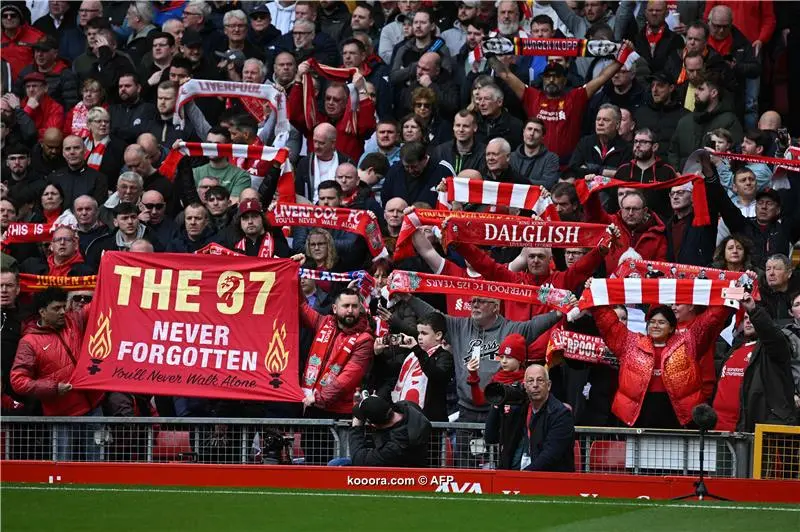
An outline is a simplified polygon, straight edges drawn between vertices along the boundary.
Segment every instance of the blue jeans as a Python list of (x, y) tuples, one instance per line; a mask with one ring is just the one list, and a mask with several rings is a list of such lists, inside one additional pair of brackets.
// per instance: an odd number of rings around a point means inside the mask
[[(87, 423), (67, 424), (55, 426), (56, 451), (54, 460), (61, 461), (103, 461), (103, 449), (102, 442), (97, 442), (97, 436), (102, 435), (105, 427), (101, 424)], [(103, 412), (100, 406), (89, 412), (84, 416), (102, 416)]]
[(351, 466), (352, 464), (352, 459), (347, 457), (342, 457), (344, 458), (335, 458), (329, 461), (327, 465), (330, 466)]

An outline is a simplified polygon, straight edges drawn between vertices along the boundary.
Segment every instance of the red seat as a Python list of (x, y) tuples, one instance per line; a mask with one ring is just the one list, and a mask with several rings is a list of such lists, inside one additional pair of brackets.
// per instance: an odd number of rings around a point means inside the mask
[(172, 460), (181, 459), (183, 455), (191, 455), (192, 451), (190, 440), (190, 431), (168, 431), (161, 430), (156, 434), (153, 450), (153, 460)]
[(626, 442), (622, 441), (598, 441), (592, 442), (589, 452), (589, 463), (591, 472), (624, 472), (626, 467)]

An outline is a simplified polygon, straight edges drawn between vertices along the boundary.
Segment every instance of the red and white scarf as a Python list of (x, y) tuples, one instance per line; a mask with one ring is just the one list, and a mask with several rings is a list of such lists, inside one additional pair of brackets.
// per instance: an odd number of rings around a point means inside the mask
[(72, 120), (71, 124), (68, 124), (72, 134), (76, 135), (84, 139), (88, 138), (90, 136), (90, 132), (88, 129), (88, 109), (85, 104), (81, 101), (74, 106), (72, 112)]
[(374, 212), (367, 210), (325, 207), (316, 205), (285, 203), (279, 202), (267, 215), (269, 221), (274, 227), (293, 226), (316, 227), (339, 230), (357, 234), (363, 237), (367, 244), (368, 249), (374, 260), (388, 257), (388, 252), (384, 244), (377, 218)]
[(590, 195), (604, 189), (620, 187), (642, 189), (667, 189), (691, 182), (693, 183), (692, 198), (694, 213), (693, 226), (702, 226), (709, 225), (711, 221), (706, 192), (705, 180), (702, 175), (692, 174), (687, 174), (666, 181), (647, 183), (625, 181), (599, 175), (590, 180), (580, 179), (575, 181), (576, 192), (581, 203), (585, 203)]
[(578, 57), (614, 57), (616, 61), (630, 69), (633, 63), (640, 57), (638, 53), (620, 43), (604, 40), (592, 40), (568, 38), (560, 39), (521, 37), (514, 37), (514, 51), (516, 55), (527, 56), (555, 56)]
[(301, 387), (306, 396), (310, 396), (331, 384), (341, 372), (351, 356), (353, 349), (361, 334), (350, 335), (346, 340), (342, 348), (334, 353), (330, 345), (334, 340), (336, 329), (336, 318), (332, 316), (327, 316), (324, 321), (312, 344), (305, 370)]
[[(428, 382), (428, 378), (423, 371), (418, 359), (416, 355), (412, 352), (407, 356), (402, 365), (395, 387), (391, 393), (392, 401), (395, 402), (405, 400), (413, 402), (424, 408)], [(430, 357), (438, 350), (440, 346), (436, 346), (426, 351)]]
[[(180, 88), (176, 102), (176, 106), (173, 121), (177, 124), (183, 124), (182, 108), (187, 102), (199, 97), (229, 97), (254, 99), (268, 102), (276, 114), (275, 135), (274, 147), (280, 148), (285, 146), (289, 137), (290, 127), (286, 103), (286, 95), (274, 85), (270, 83), (260, 84), (225, 81), (203, 80), (192, 79), (183, 84)], [(245, 107), (249, 109), (245, 103)]]
[(738, 301), (743, 298), (744, 290), (735, 286), (736, 283), (726, 280), (690, 279), (644, 279), (636, 278), (616, 279), (594, 278), (589, 288), (584, 291), (577, 307), (568, 312), (568, 319), (575, 320), (581, 311), (598, 306), (649, 304), (669, 305), (676, 304), (688, 304), (706, 306), (727, 306), (738, 309)]
[(487, 281), (481, 278), (457, 277), (399, 270), (395, 270), (389, 275), (387, 287), (390, 296), (395, 293), (420, 293), (461, 295), (469, 298), (479, 297), (545, 305), (567, 312), (570, 308), (568, 304), (571, 292), (567, 290), (554, 288), (550, 286), (536, 286), (513, 283)]
[(497, 207), (514, 208), (533, 211), (539, 216), (546, 220), (555, 221), (560, 219), (550, 196), (542, 193), (546, 190), (541, 186), (499, 182), (457, 177), (447, 177), (445, 181), (445, 190), (440, 190), (438, 194), (438, 208), (450, 210), (452, 201), (463, 203), (489, 205)]
[(631, 259), (621, 261), (615, 273), (618, 278), (630, 278), (634, 277), (652, 279), (656, 278), (671, 279), (711, 279), (731, 281), (750, 289), (755, 300), (760, 299), (757, 278), (752, 279), (743, 272), (739, 272), (699, 266), (666, 262)]
[(775, 165), (775, 174), (777, 174), (779, 169), (796, 172), (800, 172), (800, 147), (791, 146), (787, 150), (784, 158), (773, 157), (758, 155), (751, 155), (738, 153), (722, 152), (713, 152), (714, 155), (721, 158), (749, 163), (751, 162), (760, 163), (771, 165)]
[[(302, 76), (302, 83), (305, 125), (308, 131), (312, 132), (317, 125), (316, 98), (314, 94), (314, 87), (310, 71)], [(320, 64), (317, 60), (312, 57), (306, 61), (319, 76), (331, 81), (350, 82), (354, 74), (358, 72), (358, 68), (338, 68)], [(357, 123), (358, 95), (353, 86), (348, 85), (349, 99), (343, 116), (347, 118), (346, 125), (346, 133), (354, 135), (357, 131)]]
[[(274, 252), (274, 240), (272, 236), (269, 232), (266, 232), (259, 247), (258, 258), (273, 258)], [(244, 254), (246, 251), (247, 237), (243, 238), (236, 244), (235, 249), (242, 252)]]
[(441, 239), (443, 247), (455, 242), (476, 244), (482, 246), (531, 247), (558, 248), (586, 247), (594, 248), (604, 239), (610, 238), (605, 224), (574, 222), (546, 222), (518, 216), (506, 216), (488, 215), (482, 219), (449, 219), (444, 225)]
[(557, 366), (559, 357), (567, 358), (583, 362), (608, 365), (617, 368), (618, 364), (616, 358), (610, 355), (603, 339), (599, 337), (566, 330), (560, 326), (551, 330), (546, 352), (546, 361), (549, 367)]
[[(294, 173), (291, 163), (288, 158), (289, 152), (287, 148), (279, 148), (264, 146), (260, 144), (256, 145), (212, 143), (180, 142), (178, 147), (170, 152), (160, 167), (158, 172), (173, 181), (179, 161), (184, 156), (201, 157), (226, 157), (231, 161), (239, 159), (256, 160), (272, 162), (278, 161), (281, 165), (281, 171), (278, 182), (277, 193), (280, 201), (288, 201), (293, 202), (296, 198), (295, 194)], [(265, 201), (272, 200), (266, 198)]]
[(85, 159), (88, 167), (99, 171), (106, 148), (110, 140), (109, 136), (97, 142), (93, 142), (90, 135), (84, 141), (86, 149)]

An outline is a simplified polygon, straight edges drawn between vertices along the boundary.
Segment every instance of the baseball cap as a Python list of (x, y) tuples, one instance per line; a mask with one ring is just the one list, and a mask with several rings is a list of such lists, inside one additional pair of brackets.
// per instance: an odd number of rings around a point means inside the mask
[(361, 403), (355, 407), (353, 413), (356, 418), (366, 421), (374, 425), (379, 425), (384, 424), (390, 420), (392, 413), (392, 404), (380, 397), (376, 396), (369, 396), (361, 401)]
[(50, 35), (46, 35), (37, 42), (30, 46), (35, 50), (44, 51), (56, 50), (60, 47), (58, 43), (54, 37)]
[(134, 214), (138, 215), (140, 212), (139, 208), (136, 203), (128, 202), (120, 202), (113, 210), (114, 216), (121, 215)]
[(239, 50), (230, 50), (230, 49), (224, 52), (214, 52), (218, 57), (226, 59), (228, 61), (235, 63), (241, 63), (243, 64), (246, 58), (243, 52)]
[(5, 152), (5, 156), (12, 155), (23, 155), (30, 156), (30, 149), (22, 143), (18, 143), (6, 147)]
[(269, 15), (271, 15), (270, 11), (265, 3), (261, 3), (251, 10), (250, 15), (256, 14), (259, 13), (265, 13)]
[(182, 45), (188, 47), (201, 47), (203, 43), (203, 40), (200, 34), (196, 31), (187, 29), (185, 32), (181, 41)]
[(240, 216), (249, 212), (255, 212), (262, 213), (262, 207), (259, 201), (254, 199), (250, 199), (240, 203), (238, 210)]
[(38, 82), (46, 84), (46, 79), (43, 73), (37, 72), (32, 72), (25, 75), (24, 80), (24, 84), (31, 82)]
[(771, 188), (767, 188), (758, 192), (755, 197), (756, 201), (763, 197), (766, 197), (773, 200), (779, 205), (781, 204), (781, 200), (780, 196), (777, 191)]
[(676, 82), (673, 76), (666, 72), (662, 71), (658, 71), (651, 74), (646, 78), (648, 82), (657, 81), (664, 83), (671, 84), (675, 84)]
[(500, 345), (498, 351), (498, 356), (509, 356), (517, 360), (521, 363), (525, 361), (527, 354), (527, 344), (525, 338), (521, 334), (515, 333), (507, 336)]
[(553, 62), (549, 62), (545, 68), (542, 74), (552, 73), (550, 72), (566, 77), (567, 75), (567, 71), (565, 67), (559, 63)]

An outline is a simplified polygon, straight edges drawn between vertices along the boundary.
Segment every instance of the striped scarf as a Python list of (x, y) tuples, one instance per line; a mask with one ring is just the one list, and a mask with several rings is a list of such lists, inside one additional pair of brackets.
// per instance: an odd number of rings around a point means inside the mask
[(463, 203), (489, 205), (496, 207), (513, 208), (532, 211), (545, 220), (558, 221), (559, 217), (552, 200), (549, 195), (542, 195), (545, 189), (541, 186), (498, 182), (456, 177), (448, 177), (445, 181), (445, 188), (438, 193), (438, 209), (450, 210), (452, 201)]
[(99, 171), (106, 148), (111, 138), (108, 136), (98, 142), (93, 142), (90, 136), (84, 140), (87, 151), (85, 157), (88, 167)]

